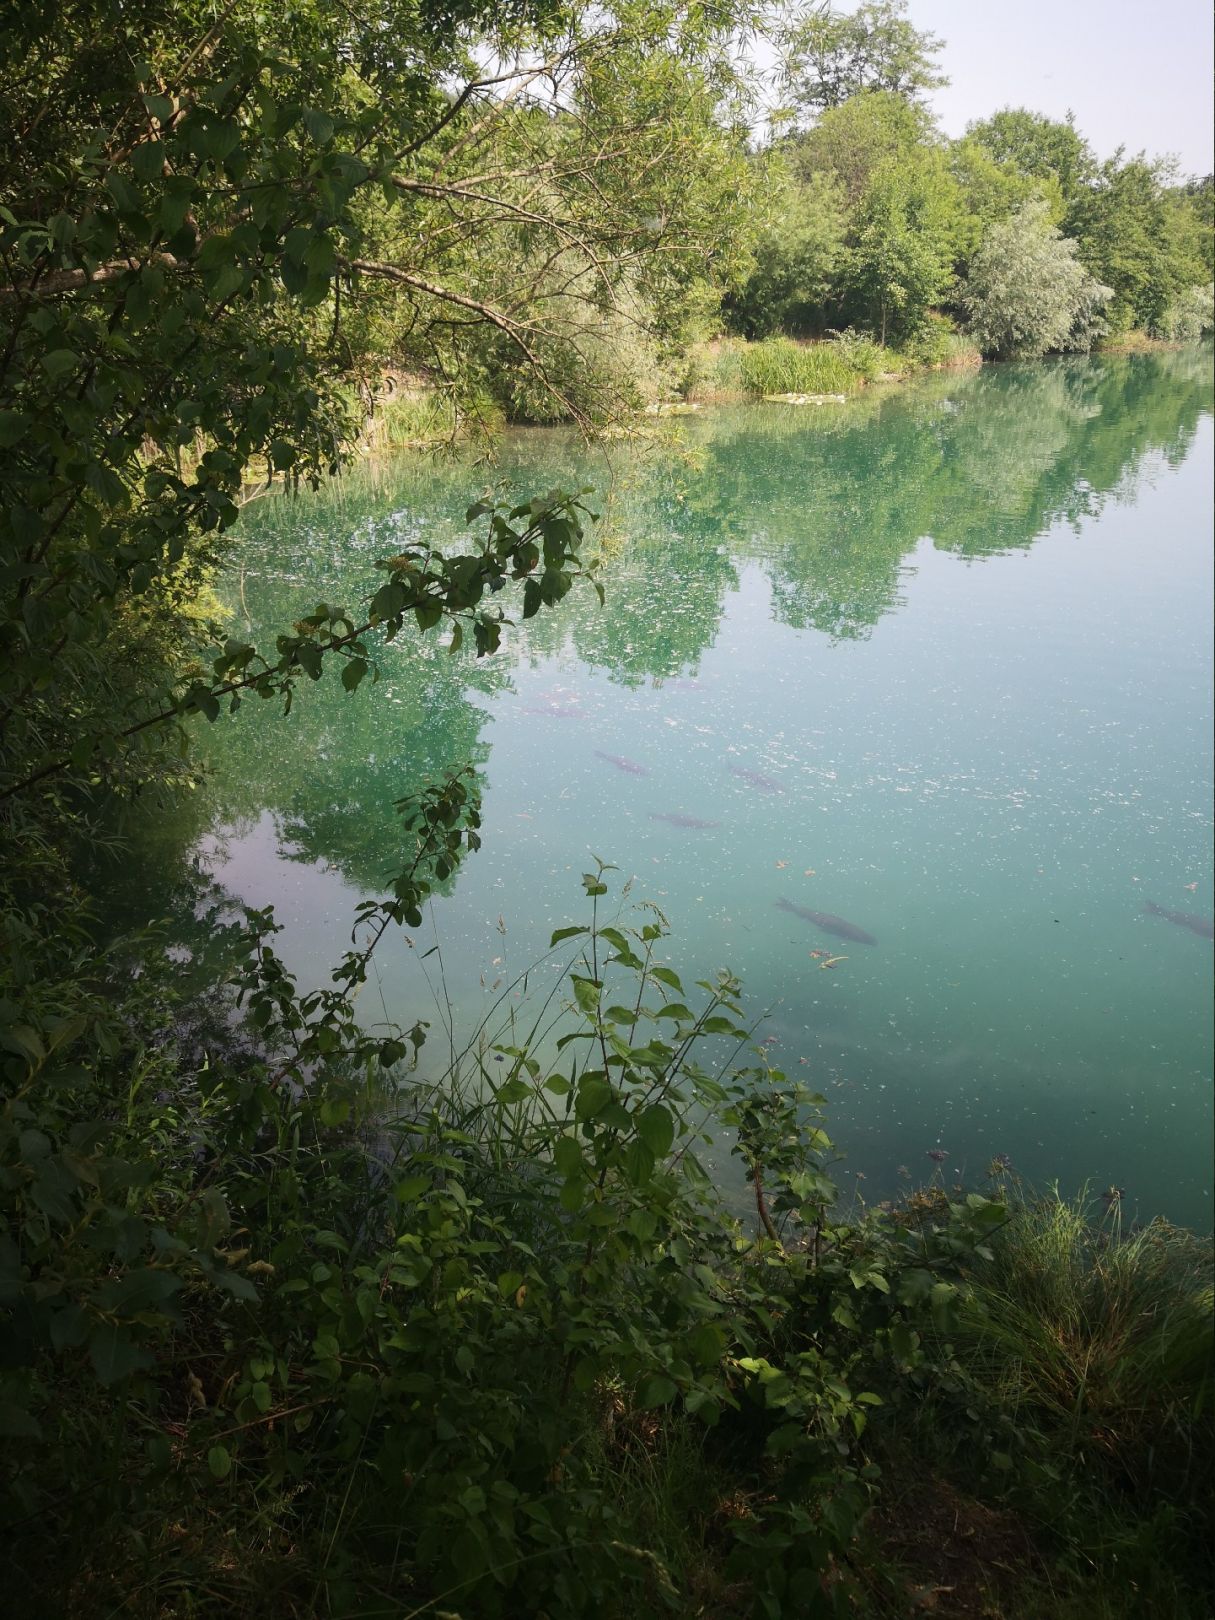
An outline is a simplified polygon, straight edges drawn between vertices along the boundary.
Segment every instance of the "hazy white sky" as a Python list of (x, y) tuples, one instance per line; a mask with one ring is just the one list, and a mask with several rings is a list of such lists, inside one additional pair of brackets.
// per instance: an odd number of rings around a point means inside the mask
[(947, 42), (939, 60), (952, 83), (932, 99), (946, 134), (959, 135), (967, 123), (1006, 105), (1023, 106), (1058, 118), (1073, 109), (1078, 126), (1103, 158), (1120, 144), (1155, 155), (1177, 154), (1185, 172), (1206, 174), (1212, 171), (1213, 117), (1212, 75), (1215, 70), (1215, 22), (1209, 0), (1003, 0), (910, 0), (909, 17), (915, 27), (941, 36)]
[[(1079, 128), (1102, 158), (1121, 146), (1155, 156), (1176, 154), (1185, 173), (1206, 174), (1215, 169), (1212, 79), (1215, 68), (1215, 25), (1211, 0), (969, 0), (910, 0), (909, 17), (915, 27), (945, 39), (939, 62), (952, 84), (934, 95), (933, 106), (947, 135), (961, 135), (967, 124), (1006, 106), (1023, 106), (1059, 119), (1072, 109)], [(839, 10), (854, 10), (856, 0), (835, 0)]]

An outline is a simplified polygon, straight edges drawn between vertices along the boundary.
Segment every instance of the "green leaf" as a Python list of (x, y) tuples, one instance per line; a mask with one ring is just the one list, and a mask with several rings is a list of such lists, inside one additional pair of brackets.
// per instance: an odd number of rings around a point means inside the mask
[(606, 1107), (613, 1097), (613, 1091), (609, 1082), (600, 1076), (584, 1076), (579, 1081), (575, 1112), (578, 1119), (583, 1121), (592, 1119)]
[(665, 1157), (673, 1144), (675, 1132), (674, 1120), (668, 1110), (660, 1104), (654, 1104), (635, 1117), (635, 1125), (638, 1136), (657, 1160)]
[(656, 1162), (654, 1153), (642, 1140), (631, 1141), (625, 1151), (625, 1174), (630, 1183), (635, 1186), (643, 1186), (649, 1181), (653, 1174)]
[(120, 1315), (133, 1316), (160, 1306), (184, 1285), (182, 1279), (170, 1272), (148, 1267), (133, 1269), (121, 1278), (104, 1286), (99, 1292), (97, 1299), (102, 1308)]
[(210, 1448), (208, 1455), (208, 1467), (213, 1477), (217, 1480), (222, 1480), (228, 1477), (232, 1469), (232, 1457), (226, 1446), (217, 1445)]
[(137, 1345), (126, 1329), (114, 1323), (103, 1323), (94, 1329), (89, 1341), (90, 1358), (99, 1381), (108, 1387), (138, 1370), (144, 1370), (152, 1366), (152, 1359), (148, 1353)]
[(335, 127), (333, 119), (328, 115), (318, 110), (305, 108), (302, 113), (302, 120), (311, 139), (318, 145), (325, 145), (331, 140)]
[(584, 934), (588, 931), (585, 926), (578, 925), (561, 928), (553, 932), (550, 941), (550, 949), (566, 939)]
[(427, 1175), (415, 1175), (406, 1178), (394, 1186), (394, 1196), (397, 1202), (403, 1205), (416, 1201), (432, 1187), (432, 1179)]
[(564, 1135), (558, 1138), (553, 1148), (553, 1163), (564, 1177), (568, 1178), (583, 1173), (584, 1163), (581, 1146), (573, 1136)]
[(577, 1005), (586, 1014), (593, 1016), (598, 1011), (602, 986), (598, 981), (577, 975), (571, 974), (571, 980)]
[(216, 1270), (212, 1280), (234, 1298), (255, 1304), (258, 1299), (257, 1289), (252, 1280), (228, 1268)]
[(351, 1105), (348, 1098), (328, 1097), (321, 1103), (319, 1111), (321, 1123), (329, 1129), (343, 1125), (350, 1116)]
[(9, 448), (21, 439), (31, 424), (32, 418), (27, 412), (10, 410), (0, 410), (0, 448)]
[(80, 358), (74, 351), (64, 348), (50, 351), (42, 357), (42, 366), (52, 381), (56, 381), (73, 371)]
[(639, 1385), (636, 1398), (638, 1406), (643, 1409), (652, 1408), (671, 1403), (677, 1393), (677, 1384), (666, 1374), (655, 1373), (648, 1376)]

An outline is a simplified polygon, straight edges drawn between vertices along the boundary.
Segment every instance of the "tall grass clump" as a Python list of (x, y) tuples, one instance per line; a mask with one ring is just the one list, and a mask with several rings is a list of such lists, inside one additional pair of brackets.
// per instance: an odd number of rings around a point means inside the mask
[(1056, 1195), (1020, 1202), (974, 1278), (975, 1288), (960, 1315), (958, 1350), (971, 1376), (1005, 1409), (1050, 1437), (1053, 1454), (1107, 1472), (1112, 1482), (1140, 1491), (1156, 1484), (1175, 1490), (1200, 1466), (1195, 1443), (1209, 1431), (1212, 1408), (1212, 1252), (1210, 1242), (1160, 1220), (1124, 1234), (1117, 1197), (1110, 1193), (1102, 1220), (1084, 1200), (1063, 1200)]
[(1025, 1613), (1196, 1616), (1208, 1613), (1211, 1573), (1206, 1545), (1211, 1506), (1213, 1297), (1211, 1241), (1160, 1220), (1125, 1232), (1116, 1188), (1096, 1202), (1052, 1195), (1009, 1199), (1010, 1219), (973, 1271), (949, 1339), (959, 1375), (957, 1411), (939, 1407), (929, 1421), (952, 1434), (955, 1466), (975, 1467), (974, 1434), (986, 1430), (993, 1465), (984, 1484), (1003, 1484), (1056, 1550), (1064, 1586), (1080, 1608), (1052, 1602)]
[(738, 357), (744, 388), (752, 395), (849, 393), (862, 385), (864, 378), (837, 344), (800, 345), (787, 338), (772, 338), (746, 347)]
[(460, 430), (461, 425), (450, 395), (432, 390), (409, 392), (402, 390), (377, 400), (363, 433), (370, 452), (437, 444), (454, 439)]

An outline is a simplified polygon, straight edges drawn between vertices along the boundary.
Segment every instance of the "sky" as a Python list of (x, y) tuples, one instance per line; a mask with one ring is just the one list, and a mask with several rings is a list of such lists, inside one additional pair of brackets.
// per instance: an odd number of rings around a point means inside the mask
[(1215, 70), (1215, 19), (1208, 0), (1002, 0), (910, 0), (908, 16), (916, 28), (941, 36), (947, 42), (938, 60), (952, 82), (931, 99), (946, 134), (961, 135), (967, 123), (1011, 104), (1061, 118), (1071, 108), (1079, 129), (1103, 158), (1120, 146), (1154, 155), (1176, 154), (1185, 173), (1207, 174), (1215, 167), (1212, 75)]
[[(1212, 77), (1215, 70), (1215, 26), (1210, 0), (969, 0), (910, 0), (908, 16), (917, 29), (940, 36), (946, 43), (937, 61), (952, 83), (932, 97), (932, 105), (947, 136), (961, 136), (967, 124), (1007, 106), (1022, 106), (1058, 119), (1073, 111), (1079, 129), (1102, 159), (1124, 145), (1131, 154), (1145, 149), (1150, 156), (1176, 155), (1183, 173), (1205, 175), (1215, 169)], [(854, 0), (835, 0), (839, 10), (855, 10)]]

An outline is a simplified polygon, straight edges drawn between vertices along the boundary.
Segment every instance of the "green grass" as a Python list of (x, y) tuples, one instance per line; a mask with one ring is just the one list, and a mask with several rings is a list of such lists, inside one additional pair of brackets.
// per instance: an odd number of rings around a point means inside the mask
[(956, 1322), (940, 1343), (947, 1374), (894, 1435), (885, 1472), (910, 1493), (917, 1479), (948, 1479), (966, 1493), (1017, 1515), (1040, 1555), (1001, 1610), (1008, 1620), (1127, 1620), (1140, 1615), (1196, 1620), (1210, 1612), (1211, 1584), (1207, 1550), (1212, 1442), (1212, 1248), (1210, 1240), (1157, 1221), (1140, 1230), (1123, 1231), (1118, 1201), (1022, 1195), (1012, 1188), (1009, 1223), (990, 1243), (990, 1257), (974, 1270)]
[(739, 358), (741, 378), (747, 393), (759, 396), (778, 394), (842, 394), (852, 392), (863, 384), (863, 376), (836, 344), (798, 344), (787, 338), (774, 338), (746, 346)]
[(365, 438), (370, 452), (440, 443), (454, 439), (460, 427), (450, 396), (431, 391), (412, 393), (401, 391), (377, 401), (365, 427)]
[(1157, 1221), (1129, 1235), (1122, 1231), (1116, 1202), (1108, 1213), (1081, 1200), (1067, 1201), (1054, 1197), (1016, 1204), (1010, 1226), (993, 1246), (993, 1259), (978, 1277), (955, 1341), (959, 1356), (976, 1383), (1008, 1414), (1030, 1420), (1051, 1439), (1053, 1451), (1140, 1491), (1162, 1484), (1174, 1492), (1195, 1474), (1194, 1434), (1211, 1423), (1212, 1292), (1211, 1246), (1193, 1234)]

